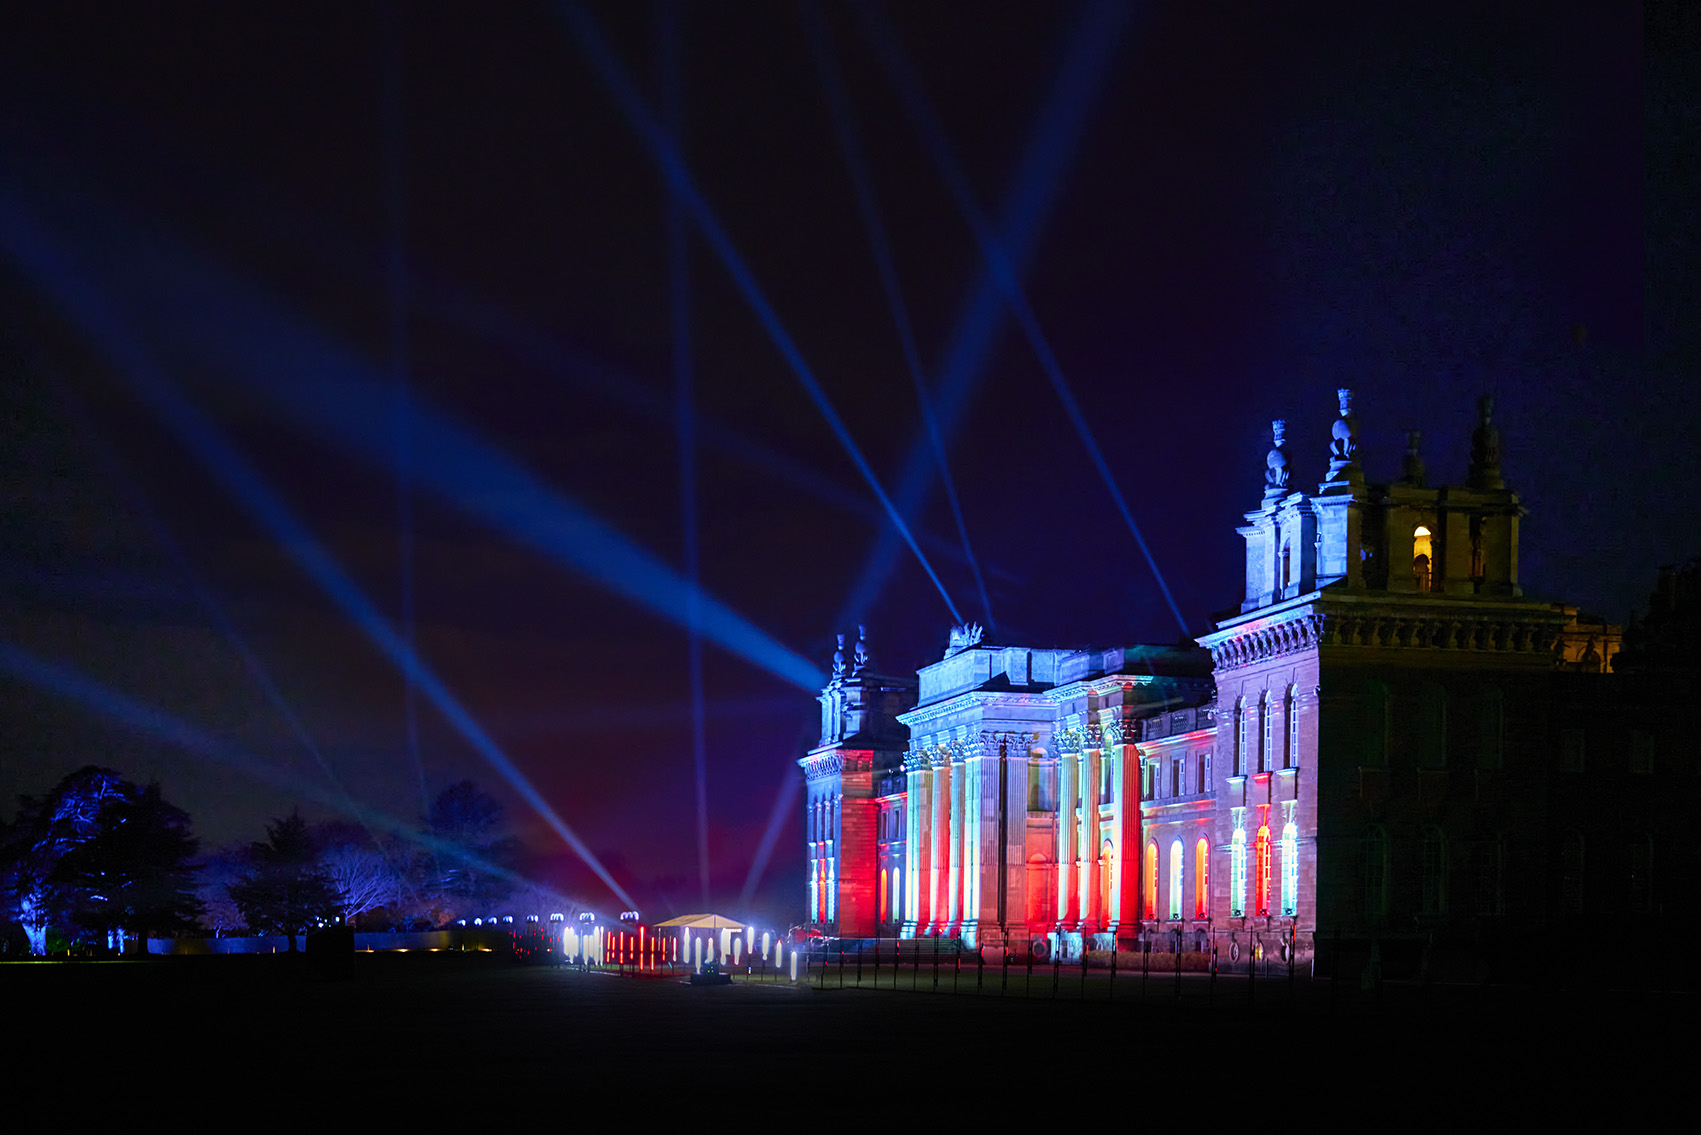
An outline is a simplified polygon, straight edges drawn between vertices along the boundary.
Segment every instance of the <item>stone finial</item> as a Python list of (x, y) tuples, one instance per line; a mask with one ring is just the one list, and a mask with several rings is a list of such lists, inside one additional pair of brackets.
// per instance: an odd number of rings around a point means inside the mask
[(1337, 392), (1339, 407), (1339, 416), (1331, 428), (1331, 458), (1328, 476), (1330, 481), (1336, 481), (1356, 470), (1356, 420), (1352, 412), (1352, 391), (1348, 388), (1339, 388)]
[(1268, 506), (1285, 495), (1290, 476), (1287, 456), (1284, 449), (1286, 420), (1278, 419), (1272, 421), (1272, 446), (1266, 457), (1264, 504)]
[(864, 625), (858, 624), (858, 630), (859, 636), (853, 652), (851, 677), (856, 678), (866, 669), (869, 663), (869, 655), (866, 643), (866, 629)]
[(1407, 432), (1407, 449), (1403, 464), (1402, 482), (1415, 487), (1423, 487), (1425, 482), (1425, 466), (1419, 452), (1419, 446), (1421, 439), (1421, 431), (1412, 430)]
[(846, 661), (844, 653), (845, 635), (841, 633), (837, 635), (837, 646), (833, 654), (832, 663), (833, 661), (832, 679), (833, 683), (837, 684), (843, 681), (846, 671)]
[(1490, 394), (1478, 398), (1479, 424), (1472, 434), (1471, 463), (1468, 478), (1470, 487), (1482, 490), (1497, 490), (1505, 488), (1500, 469), (1501, 451), (1499, 430), (1492, 423), (1494, 400)]

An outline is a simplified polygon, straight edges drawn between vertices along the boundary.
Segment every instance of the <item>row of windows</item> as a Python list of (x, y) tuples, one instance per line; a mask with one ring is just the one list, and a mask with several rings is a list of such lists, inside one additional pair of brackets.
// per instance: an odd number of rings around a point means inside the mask
[[(1232, 756), (1233, 776), (1244, 776), (1252, 772), (1268, 772), (1277, 769), (1277, 728), (1274, 716), (1274, 701), (1269, 690), (1260, 695), (1257, 718), (1259, 730), (1256, 749), (1249, 747), (1249, 716), (1246, 697), (1238, 698), (1235, 705), (1236, 731)], [(1280, 753), (1280, 769), (1299, 768), (1300, 753), (1299, 730), (1299, 694), (1297, 685), (1289, 685), (1283, 700), (1283, 719), (1286, 727)], [(1251, 768), (1255, 760), (1256, 769)]]
[(838, 801), (830, 802), (823, 799), (817, 801), (809, 808), (806, 837), (811, 842), (817, 842), (821, 840), (834, 837), (838, 824)]
[[(1255, 856), (1251, 912), (1259, 917), (1272, 914), (1272, 836), (1268, 825), (1260, 827), (1254, 841)], [(1290, 821), (1283, 830), (1280, 849), (1282, 868), (1279, 912), (1286, 917), (1297, 916), (1299, 881), (1296, 825)], [(1231, 917), (1244, 917), (1247, 913), (1248, 864), (1245, 830), (1237, 826), (1231, 842), (1229, 900)], [(1167, 915), (1171, 921), (1183, 918), (1184, 900), (1189, 892), (1185, 884), (1185, 854), (1182, 840), (1174, 839), (1168, 854)], [(1201, 837), (1194, 847), (1191, 895), (1193, 919), (1204, 919), (1210, 916), (1209, 865), (1209, 842)], [(1156, 840), (1147, 843), (1143, 895), (1144, 918), (1154, 921), (1158, 916), (1160, 857)]]
[[(1418, 915), (1436, 917), (1450, 913), (1449, 887), (1454, 879), (1451, 844), (1441, 827), (1427, 826), (1420, 831), (1417, 851)], [(1650, 837), (1636, 836), (1625, 845), (1619, 865), (1621, 877), (1620, 894), (1596, 896), (1596, 905), (1611, 904), (1614, 913), (1623, 910), (1636, 915), (1652, 914), (1654, 893), (1652, 883), (1654, 848)], [(1389, 917), (1393, 858), (1390, 840), (1383, 828), (1374, 825), (1365, 836), (1362, 869), (1364, 914), (1373, 922)], [(1557, 900), (1559, 913), (1572, 917), (1587, 914), (1585, 886), (1585, 842), (1578, 832), (1562, 833), (1557, 850)], [(1505, 866), (1508, 859), (1504, 837), (1473, 848), (1476, 885), (1475, 910), (1480, 916), (1505, 914)]]
[(1144, 761), (1142, 768), (1142, 799), (1179, 798), (1187, 795), (1209, 792), (1211, 788), (1210, 749), (1200, 749), (1190, 754), (1175, 754), (1165, 761), (1155, 758)]
[[(1579, 774), (1586, 771), (1587, 761), (1587, 735), (1583, 729), (1564, 729), (1559, 732), (1558, 760), (1559, 771)], [(1629, 736), (1628, 747), (1628, 768), (1632, 775), (1646, 776), (1652, 774), (1654, 745), (1652, 735), (1642, 731), (1632, 731)]]
[[(1401, 724), (1412, 739), (1414, 754), (1420, 767), (1438, 769), (1449, 765), (1449, 720), (1450, 700), (1447, 690), (1434, 682), (1424, 684), (1417, 693), (1415, 718)], [(1385, 683), (1373, 680), (1365, 683), (1359, 701), (1362, 746), (1361, 761), (1367, 767), (1386, 767), (1395, 726), (1390, 689)], [(1485, 685), (1477, 693), (1475, 711), (1476, 762), (1479, 768), (1496, 769), (1503, 767), (1505, 734), (1503, 698), (1499, 688)]]
[[(1250, 912), (1255, 916), (1268, 917), (1272, 912), (1272, 839), (1269, 825), (1261, 825), (1253, 844), (1254, 856)], [(1282, 878), (1280, 914), (1285, 917), (1297, 917), (1298, 895), (1297, 825), (1291, 821), (1285, 825), (1281, 839)], [(1236, 826), (1231, 841), (1230, 911), (1231, 917), (1243, 917), (1248, 913), (1246, 836), (1244, 827)]]

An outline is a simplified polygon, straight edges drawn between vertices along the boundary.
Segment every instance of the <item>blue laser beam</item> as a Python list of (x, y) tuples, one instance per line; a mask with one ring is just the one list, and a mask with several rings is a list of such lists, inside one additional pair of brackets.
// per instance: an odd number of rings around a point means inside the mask
[(158, 542), (176, 562), (204, 610), (210, 614), (225, 639), (259, 689), (331, 785), (349, 815), (358, 811), (358, 806), (319, 745), (273, 679), (270, 672), (231, 620), (203, 575), (196, 568), (187, 553), (122, 464), (116, 451), (105, 439), (66, 382), (56, 374), (51, 376), (72, 421), (91, 441), (111, 475)]
[(884, 27), (878, 14), (871, 7), (859, 9), (866, 24), (876, 30), (870, 37), (904, 105), (940, 175), (948, 187), (985, 258), (987, 271), (1018, 323), (1121, 516), (1130, 531), (1183, 635), (1190, 629), (1097, 441), (1091, 430), (1028, 301), (1017, 270), (978, 203), (939, 121), (889, 27)]
[(740, 895), (740, 909), (748, 909), (768, 863), (788, 813), (794, 805), (801, 781), (793, 770), (787, 769), (782, 778), (768, 822)]
[(350, 817), (368, 830), (398, 835), (415, 845), (452, 858), (521, 885), (531, 887), (577, 906), (577, 901), (471, 853), (452, 843), (440, 840), (382, 812), (358, 805), (345, 794), (333, 793), (229, 745), (164, 710), (124, 694), (66, 666), (42, 658), (10, 642), (0, 641), (0, 671), (89, 709), (136, 732), (171, 744), (198, 758), (238, 772)]
[(980, 564), (974, 553), (937, 418), (932, 405), (906, 305), (904, 301), (888, 239), (855, 130), (850, 102), (833, 54), (829, 30), (814, 3), (802, 5), (818, 72), (826, 95), (841, 150), (853, 183), (858, 209), (872, 249), (939, 474), (958, 532), (963, 553), (970, 567), (989, 629), (996, 633), (996, 623)]
[[(1114, 57), (1129, 14), (1129, 5), (1112, 0), (1088, 5), (1070, 37), (1049, 96), (1024, 149), (1000, 216), (999, 244), (1018, 273), (1026, 263), (1063, 182), (1063, 169), (1076, 147), (1092, 103)], [(980, 379), (1006, 304), (998, 284), (984, 268), (966, 297), (954, 327), (933, 390), (935, 412), (944, 438), (951, 438)], [(863, 621), (892, 570), (901, 549), (893, 532), (883, 529), (834, 625), (850, 625)], [(925, 434), (913, 441), (897, 482), (896, 501), (902, 515), (917, 515), (932, 483), (932, 448)], [(862, 6), (853, 7), (859, 15), (867, 14)]]
[(620, 899), (632, 901), (615, 879), (432, 671), (424, 664), (244, 458), (229, 443), (213, 422), (177, 393), (118, 316), (83, 286), (46, 233), (8, 200), (0, 196), (0, 233), (13, 259), (97, 342), (121, 378), (275, 536), (291, 555), (365, 633), (427, 695), (442, 714)]
[(896, 507), (807, 364), (797, 346), (695, 184), (673, 142), (646, 109), (638, 93), (585, 9), (567, 0), (557, 6), (602, 83), (612, 95), (638, 133), (669, 184), (671, 192), (679, 197), (693, 222), (773, 341), (835, 436), (938, 591), (955, 621), (962, 622), (962, 615), (900, 512)]
[[(242, 282), (154, 235), (117, 226), (110, 217), (78, 213), (69, 228), (91, 238), (77, 249), (86, 272), (98, 264), (112, 281), (124, 283), (139, 326), (172, 327), (167, 346), (188, 350), (311, 433), (361, 459), (386, 467), (393, 456), (393, 389), (369, 366)], [(694, 590), (673, 570), (487, 443), (414, 396), (411, 418), (416, 481), (465, 511), (631, 601), (682, 626), (695, 626), (704, 637), (753, 665), (813, 694), (826, 680), (818, 667), (776, 641), (715, 597), (701, 592), (695, 618), (688, 600)], [(9, 228), (18, 242), (43, 231), (23, 223), (28, 215), (14, 207)], [(82, 295), (71, 279), (68, 295)]]
[[(197, 160), (203, 155), (183, 153), (167, 138), (148, 133), (146, 121), (113, 113), (110, 107), (82, 106), (78, 114), (102, 123), (92, 132), (130, 143), (99, 152), (103, 178), (129, 186), (158, 179), (161, 169), (169, 170), (171, 191), (154, 185), (153, 193), (174, 192), (181, 186), (213, 187), (194, 202), (204, 214), (220, 214), (248, 229), (259, 223), (292, 252), (309, 256), (332, 272), (387, 276), (386, 250), (373, 255), (363, 252), (360, 234), (342, 230), (276, 196), (272, 189)], [(489, 341), (519, 360), (539, 366), (561, 381), (649, 422), (672, 414), (670, 394), (660, 394), (635, 376), (451, 282), (431, 278), (414, 264), (407, 264), (405, 287), (408, 311)], [(877, 502), (751, 436), (705, 416), (699, 408), (695, 418), (699, 443), (781, 484), (884, 527), (886, 515)], [(922, 530), (916, 536), (934, 557), (960, 558), (960, 550)], [(52, 145), (56, 160), (64, 155), (64, 138), (54, 133)]]

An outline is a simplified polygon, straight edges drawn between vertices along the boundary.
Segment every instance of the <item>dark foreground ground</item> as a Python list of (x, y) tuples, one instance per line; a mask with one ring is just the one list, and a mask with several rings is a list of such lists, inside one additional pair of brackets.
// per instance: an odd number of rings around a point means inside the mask
[[(1262, 979), (1249, 991), (1244, 977), (1164, 979), (1122, 975), (1115, 985), (1063, 971), (1053, 1000), (1052, 971), (987, 973), (977, 995), (972, 977), (907, 975), (922, 991), (873, 989), (830, 971), (825, 989), (754, 983), (714, 988), (498, 962), (489, 955), (361, 955), (334, 977), (287, 956), (190, 958), (96, 963), (20, 963), (0, 966), (8, 1079), (82, 1108), (118, 1107), (140, 1087), (185, 1119), (308, 1117), (324, 1106), (346, 1119), (414, 1121), (475, 1109), (497, 1120), (591, 1116), (640, 1122), (693, 1108), (795, 1131), (827, 1117), (939, 1114), (971, 1121), (1086, 1117), (1124, 1110), (1111, 1100), (1177, 1096), (1180, 1115), (1195, 1114), (1207, 1097), (1249, 1089), (1267, 1105), (1303, 1084), (1326, 1086), (1335, 1103), (1378, 1110), (1393, 1105), (1426, 1066), (1454, 1076), (1477, 1068), (1514, 1092), (1522, 1076), (1533, 1090), (1590, 1047), (1694, 1024), (1695, 995), (1623, 990), (1588, 978), (1554, 989), (1385, 986), (1378, 992)], [(1426, 1107), (1452, 1106), (1432, 1094)]]

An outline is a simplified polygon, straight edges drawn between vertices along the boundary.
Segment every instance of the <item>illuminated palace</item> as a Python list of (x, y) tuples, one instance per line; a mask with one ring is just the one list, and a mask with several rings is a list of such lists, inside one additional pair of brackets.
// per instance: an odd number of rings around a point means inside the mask
[(821, 742), (804, 757), (809, 919), (826, 936), (939, 937), (1043, 958), (1111, 948), (1296, 956), (1303, 962), (1332, 942), (1490, 940), (1515, 929), (1579, 926), (1596, 910), (1655, 917), (1651, 876), (1656, 850), (1677, 837), (1654, 817), (1655, 760), (1672, 690), (1641, 696), (1633, 659), (1654, 659), (1660, 632), (1658, 595), (1640, 653), (1613, 627), (1523, 595), (1518, 583), (1520, 500), (1503, 482), (1491, 402), (1483, 399), (1464, 485), (1429, 487), (1413, 433), (1399, 480), (1371, 485), (1359, 467), (1350, 392), (1341, 390), (1325, 478), (1314, 493), (1290, 487), (1283, 422), (1275, 422), (1260, 506), (1245, 515), (1245, 600), (1195, 645), (1046, 650), (984, 642), (977, 626), (954, 628), (946, 655), (911, 679), (877, 675), (860, 638), (846, 658), (843, 636), (821, 704)]

